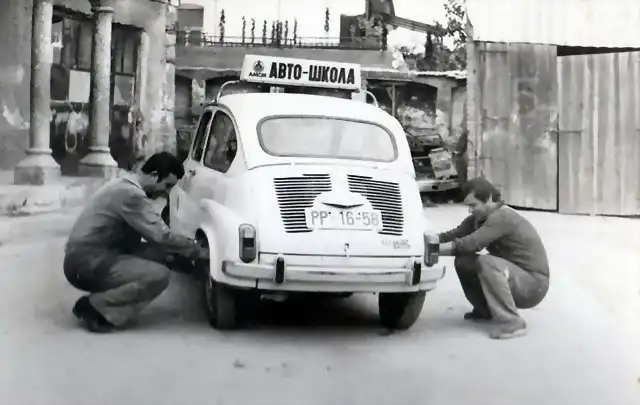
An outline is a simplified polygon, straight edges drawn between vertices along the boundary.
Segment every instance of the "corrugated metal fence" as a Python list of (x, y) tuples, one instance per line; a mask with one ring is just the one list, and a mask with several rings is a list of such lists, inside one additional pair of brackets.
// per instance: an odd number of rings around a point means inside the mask
[(474, 167), (470, 167), (471, 175), (485, 175), (502, 190), (505, 201), (515, 206), (580, 214), (633, 216), (640, 215), (640, 52), (615, 52), (595, 55), (557, 56), (554, 45), (508, 44), (475, 42), (471, 54), (468, 84), (470, 147)]
[(556, 47), (547, 45), (476, 43), (474, 62), (477, 67), (470, 69), (476, 73), (468, 81), (469, 99), (473, 109), (470, 113), (469, 125), (475, 148), (475, 173), (486, 176), (502, 191), (504, 200), (513, 206), (550, 210), (557, 210), (557, 167), (556, 134), (558, 110), (557, 105), (557, 82)]
[(640, 52), (591, 55), (568, 56), (558, 57), (559, 107), (560, 115), (558, 148), (559, 158), (559, 211), (565, 213), (620, 215), (628, 216), (640, 214)]

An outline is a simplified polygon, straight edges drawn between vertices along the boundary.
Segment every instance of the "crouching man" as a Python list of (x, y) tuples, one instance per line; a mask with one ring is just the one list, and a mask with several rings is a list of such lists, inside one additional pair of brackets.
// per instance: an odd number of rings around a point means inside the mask
[[(466, 297), (473, 307), (472, 311), (465, 314), (464, 319), (479, 321), (493, 321), (495, 325), (489, 336), (494, 339), (506, 339), (525, 335), (527, 330), (525, 321), (519, 316), (518, 308), (525, 309), (534, 307), (542, 301), (549, 289), (549, 266), (546, 252), (538, 233), (530, 222), (501, 201), (501, 195), (493, 185), (483, 178), (477, 178), (468, 182), (463, 189), (466, 196), (465, 202), (471, 213), (457, 228), (437, 235), (425, 236), (425, 243), (439, 245), (440, 255), (455, 256), (454, 266)], [(479, 254), (485, 247), (489, 254)]]
[(156, 211), (151, 200), (168, 194), (170, 190), (184, 174), (182, 162), (168, 152), (161, 152), (150, 157), (137, 173), (112, 181), (101, 188), (87, 203), (74, 224), (65, 248), (64, 273), (71, 285), (90, 294), (78, 300), (73, 309), (74, 314), (85, 328), (92, 332), (108, 332), (123, 326), (134, 319), (142, 309), (157, 297), (167, 288), (169, 281), (169, 269), (165, 261), (168, 255), (177, 255), (193, 260), (209, 258), (207, 250), (200, 247), (191, 239), (172, 233)]

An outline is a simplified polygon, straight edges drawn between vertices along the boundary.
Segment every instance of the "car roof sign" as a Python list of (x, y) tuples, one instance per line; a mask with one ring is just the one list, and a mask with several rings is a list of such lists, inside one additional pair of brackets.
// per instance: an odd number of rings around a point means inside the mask
[(361, 87), (361, 66), (357, 64), (277, 57), (269, 56), (246, 55), (242, 67), (241, 80), (249, 82), (269, 84), (280, 86), (314, 87), (358, 91)]

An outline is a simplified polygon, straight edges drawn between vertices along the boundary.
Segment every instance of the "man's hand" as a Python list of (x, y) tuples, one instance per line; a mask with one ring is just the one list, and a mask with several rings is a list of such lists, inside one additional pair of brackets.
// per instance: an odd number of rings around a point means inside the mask
[(210, 260), (210, 252), (208, 247), (200, 246), (202, 245), (197, 245), (196, 250), (196, 260)]
[(434, 234), (428, 235), (424, 234), (425, 246), (425, 250), (428, 245), (438, 245), (438, 254), (441, 256), (451, 256), (454, 252), (454, 247), (452, 242), (444, 243), (440, 243), (440, 238), (438, 234)]
[(426, 235), (424, 236), (425, 240), (425, 244), (439, 244), (440, 242), (439, 235), (437, 234), (432, 234), (430, 235)]
[(453, 256), (454, 254), (454, 246), (452, 242), (447, 242), (449, 243), (440, 244), (440, 255), (443, 256)]

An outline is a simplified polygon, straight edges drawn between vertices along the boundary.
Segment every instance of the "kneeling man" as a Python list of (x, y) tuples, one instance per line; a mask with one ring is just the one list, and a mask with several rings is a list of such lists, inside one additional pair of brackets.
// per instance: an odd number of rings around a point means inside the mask
[(153, 199), (167, 195), (171, 189), (184, 174), (182, 162), (170, 153), (161, 152), (152, 155), (137, 172), (104, 185), (87, 203), (75, 223), (66, 245), (64, 263), (64, 274), (71, 285), (89, 293), (78, 300), (73, 309), (74, 314), (85, 328), (92, 332), (110, 332), (136, 318), (139, 312), (162, 293), (169, 285), (169, 268), (166, 258), (171, 255), (185, 258), (189, 261), (208, 258), (208, 251), (189, 238), (173, 233), (164, 223), (152, 204)]
[[(430, 244), (439, 244), (440, 255), (455, 256), (454, 265), (466, 297), (473, 307), (472, 311), (465, 314), (464, 319), (479, 321), (495, 321), (495, 326), (490, 335), (493, 339), (508, 339), (526, 334), (526, 322), (519, 316), (518, 308), (525, 309), (534, 307), (542, 301), (548, 291), (549, 283), (549, 266), (546, 252), (540, 237), (531, 223), (515, 211), (502, 202), (500, 192), (489, 182), (481, 177), (468, 181), (464, 188), (465, 202), (471, 214), (455, 229), (436, 235), (427, 235), (425, 243)], [(488, 254), (478, 254), (486, 248)]]

